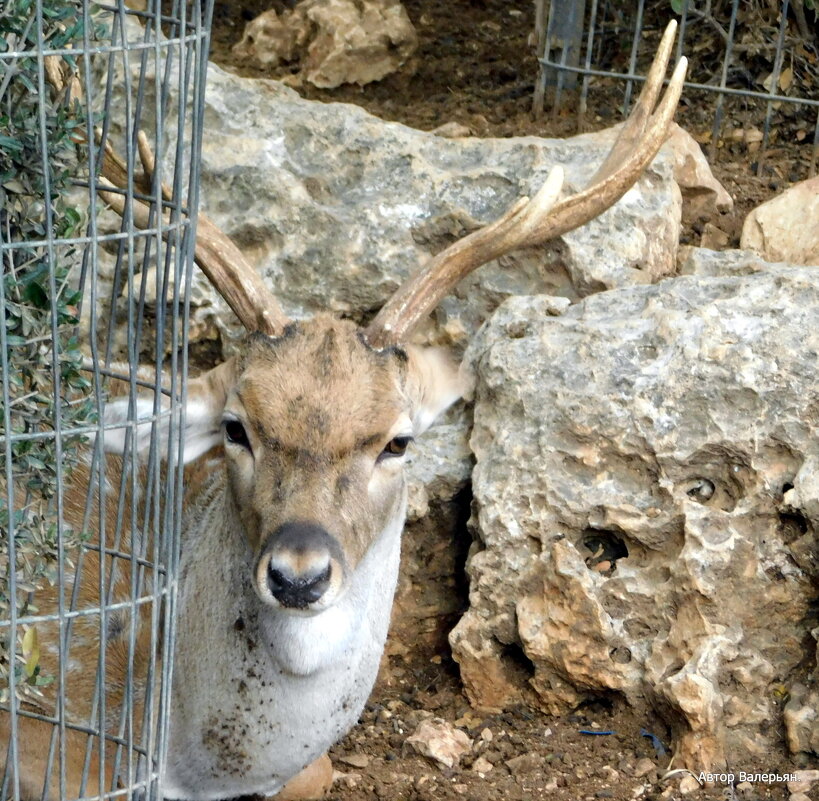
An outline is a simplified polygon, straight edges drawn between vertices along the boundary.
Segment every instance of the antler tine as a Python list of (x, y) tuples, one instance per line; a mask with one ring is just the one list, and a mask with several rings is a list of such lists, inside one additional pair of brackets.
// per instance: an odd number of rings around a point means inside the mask
[(648, 125), (657, 102), (673, 47), (677, 26), (676, 20), (671, 20), (665, 30), (639, 96), (628, 118), (622, 125), (616, 140), (604, 161), (595, 173), (589, 183), (591, 185), (606, 177), (620, 165), (629, 152), (634, 139), (642, 135)]
[[(259, 274), (247, 261), (236, 245), (204, 214), (200, 212), (194, 254), (195, 261), (248, 330), (274, 335), (280, 334), (289, 322), (274, 295), (270, 292)], [(97, 186), (97, 193), (121, 216), (126, 215), (127, 196), (120, 192), (130, 185), (133, 191), (144, 196), (151, 196), (155, 157), (144, 131), (139, 131), (137, 137), (138, 150), (144, 174), (129, 175), (128, 166), (107, 140), (104, 145), (100, 175)], [(56, 92), (68, 91), (71, 102), (82, 99), (82, 88), (77, 75), (66, 69), (66, 64), (58, 55), (45, 58), (45, 74)], [(135, 196), (129, 210), (135, 227), (145, 229), (158, 223), (152, 217), (149, 203)], [(171, 217), (166, 208), (159, 216), (163, 239), (168, 239)], [(93, 132), (81, 129), (74, 134), (76, 143), (90, 142)], [(163, 203), (173, 203), (173, 192), (163, 183), (160, 187)], [(100, 142), (101, 134), (96, 131), (96, 141)]]
[[(542, 204), (532, 209), (520, 201), (497, 221), (471, 234), (447, 248), (431, 260), (422, 271), (402, 285), (385, 305), (366, 330), (364, 335), (373, 347), (385, 347), (403, 341), (452, 288), (466, 275), (481, 265), (515, 249), (542, 244), (586, 223), (617, 202), (636, 181), (665, 141), (682, 89), (688, 62), (683, 57), (677, 65), (659, 107), (651, 114), (671, 50), (676, 23), (672, 22), (667, 28), (640, 98), (609, 154), (586, 189), (557, 203)], [(548, 185), (557, 180), (553, 172), (546, 181)]]
[(563, 171), (559, 166), (552, 169), (542, 187), (532, 200), (521, 198), (499, 219), (459, 240), (431, 259), (423, 270), (399, 288), (364, 332), (364, 336), (373, 347), (380, 348), (401, 342), (406, 336), (464, 276), (479, 266), (517, 247), (522, 237), (530, 236), (537, 225), (539, 218), (548, 213), (556, 201), (562, 187)]

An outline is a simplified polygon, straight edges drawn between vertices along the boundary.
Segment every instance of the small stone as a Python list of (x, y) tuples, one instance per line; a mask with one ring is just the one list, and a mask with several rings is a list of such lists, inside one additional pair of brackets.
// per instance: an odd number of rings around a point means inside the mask
[(451, 768), (455, 766), (466, 753), (470, 750), (472, 743), (471, 739), (463, 732), (444, 720), (434, 718), (420, 722), (415, 732), (405, 741), (419, 753), (434, 760), (445, 767)]
[(789, 797), (789, 801), (811, 801), (811, 800), (807, 793), (799, 792), (797, 793), (792, 793)]
[(515, 776), (533, 772), (541, 766), (542, 762), (542, 758), (538, 755), (534, 753), (527, 753), (508, 760), (505, 763), (511, 772)]
[(792, 781), (787, 781), (787, 786), (790, 793), (806, 793), (814, 782), (819, 781), (819, 770), (802, 770), (796, 772), (797, 779)]
[(548, 793), (555, 792), (558, 788), (559, 784), (556, 776), (552, 776), (545, 784), (543, 788)]
[(609, 782), (614, 783), (620, 780), (620, 775), (618, 771), (610, 766), (606, 765), (601, 768), (600, 773), (601, 778)]
[(480, 733), (481, 739), (486, 742), (492, 742), (494, 734), (490, 728), (484, 728)]
[(467, 126), (455, 121), (450, 121), (435, 128), (430, 133), (440, 137), (453, 139), (474, 136), (474, 132)]
[(819, 225), (819, 177), (814, 177), (796, 184), (779, 195), (757, 207), (748, 214), (743, 225), (740, 247), (756, 251), (768, 261), (787, 261), (795, 264), (812, 265), (819, 264)]
[(356, 788), (360, 783), (362, 779), (362, 774), (355, 772), (345, 773), (337, 771), (334, 771), (333, 776), (333, 784), (340, 784), (352, 789)]
[(688, 795), (699, 790), (701, 786), (696, 777), (692, 775), (686, 775), (681, 778), (679, 785), (680, 794)]
[(458, 727), (468, 728), (470, 729), (475, 727), (482, 719), (472, 711), (467, 711), (459, 718), (454, 721), (454, 725)]
[(729, 211), (734, 205), (731, 197), (714, 176), (706, 160), (698, 143), (683, 129), (673, 124), (667, 145), (674, 152), (674, 176), (682, 194), (683, 202), (683, 215), (686, 220), (691, 221), (712, 216), (719, 211)]
[(322, 798), (330, 789), (337, 777), (338, 772), (334, 771), (330, 757), (325, 753), (309, 765), (296, 776), (291, 779), (278, 795), (281, 801), (291, 801), (295, 799)]
[(753, 793), (753, 785), (749, 782), (745, 781), (736, 785), (735, 789), (738, 793), (744, 797), (750, 797)]
[(703, 228), (703, 231), (700, 242), (700, 247), (712, 250), (722, 250), (728, 247), (730, 240), (729, 235), (711, 223), (706, 223)]
[(640, 798), (644, 794), (645, 790), (645, 786), (641, 785), (632, 790), (631, 797), (635, 799)]
[(301, 77), (321, 88), (333, 88), (345, 83), (365, 84), (382, 78), (400, 68), (417, 48), (418, 38), (403, 6), (378, 0), (367, 0), (357, 3), (346, 0), (319, 0), (311, 3), (300, 3), (278, 15), (272, 8), (247, 24), (242, 40), (233, 47), (233, 56), (260, 66), (276, 66), (282, 62), (300, 62), (302, 67)]
[(638, 760), (634, 767), (633, 774), (635, 778), (641, 778), (646, 776), (656, 769), (656, 766), (653, 760), (644, 757)]
[(484, 757), (482, 756), (477, 758), (473, 764), (472, 769), (474, 771), (483, 777), (483, 775), (490, 772), (494, 767), (492, 763)]
[(468, 789), (468, 784), (458, 783), (453, 785), (453, 789), (456, 793), (461, 794), (465, 794)]
[(362, 769), (367, 767), (370, 762), (370, 757), (365, 754), (352, 754), (345, 756), (339, 757), (337, 761), (353, 767)]

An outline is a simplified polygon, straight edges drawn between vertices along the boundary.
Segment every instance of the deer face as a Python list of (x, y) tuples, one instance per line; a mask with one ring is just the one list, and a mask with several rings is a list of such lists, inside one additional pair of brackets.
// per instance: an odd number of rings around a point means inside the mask
[[(347, 581), (370, 546), (386, 531), (400, 529), (406, 508), (405, 464), (412, 441), (461, 393), (456, 371), (437, 351), (391, 347), (379, 351), (367, 344), (354, 324), (322, 315), (310, 321), (291, 325), (282, 336), (250, 335), (242, 354), (220, 377), (224, 400), (218, 421), (224, 448), (230, 499), (254, 557), (253, 587), (263, 601), (274, 607), (313, 613), (326, 609), (343, 595)], [(215, 418), (219, 405), (210, 410)]]

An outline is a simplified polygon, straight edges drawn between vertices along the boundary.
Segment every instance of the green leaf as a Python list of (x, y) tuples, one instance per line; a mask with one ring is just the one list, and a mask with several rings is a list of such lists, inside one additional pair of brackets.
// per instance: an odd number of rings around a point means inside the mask
[(22, 337), (16, 335), (6, 334), (6, 340), (7, 344), (11, 347), (18, 347), (26, 345), (28, 342), (28, 340)]
[(24, 146), (22, 142), (9, 136), (0, 134), (0, 148), (1, 148), (19, 153), (23, 152)]
[(26, 288), (22, 296), (38, 308), (43, 309), (49, 308), (49, 298), (45, 289), (38, 283), (32, 281)]

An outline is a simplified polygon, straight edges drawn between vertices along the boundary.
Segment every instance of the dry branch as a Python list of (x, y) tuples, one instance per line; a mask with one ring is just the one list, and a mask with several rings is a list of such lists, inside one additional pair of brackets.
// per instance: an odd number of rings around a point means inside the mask
[[(235, 313), (247, 330), (276, 335), (281, 333), (288, 321), (275, 297), (266, 286), (262, 278), (228, 236), (221, 231), (206, 215), (198, 213), (194, 260)], [(129, 170), (127, 162), (114, 149), (110, 142), (104, 142), (100, 173), (96, 188), (101, 198), (122, 217), (129, 216), (134, 226), (144, 230), (158, 225), (164, 240), (168, 237), (172, 220), (169, 205), (174, 205), (173, 193), (165, 184), (160, 185), (162, 212), (152, 212), (154, 188), (153, 181), (156, 159), (144, 131), (138, 131), (137, 147), (143, 172), (136, 175)], [(81, 87), (77, 76), (66, 69), (66, 65), (56, 56), (46, 60), (46, 76), (56, 92), (69, 91), (72, 101), (82, 101)], [(99, 144), (102, 137), (98, 134), (93, 139)]]

